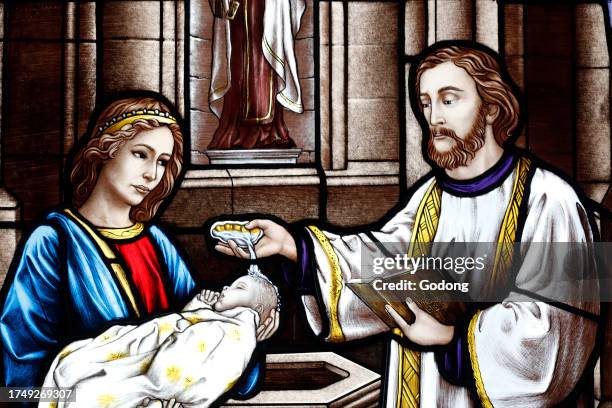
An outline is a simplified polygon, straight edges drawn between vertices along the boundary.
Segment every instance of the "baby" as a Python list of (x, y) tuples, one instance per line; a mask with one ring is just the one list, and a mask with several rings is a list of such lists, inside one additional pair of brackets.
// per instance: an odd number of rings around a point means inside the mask
[(271, 311), (277, 308), (278, 304), (278, 293), (276, 288), (267, 278), (262, 275), (246, 275), (237, 279), (229, 286), (225, 286), (221, 293), (216, 292), (209, 290), (204, 290), (193, 298), (183, 309), (183, 311), (188, 311), (200, 308), (202, 304), (208, 305), (213, 307), (215, 311), (222, 312), (237, 307), (247, 307), (252, 309), (257, 312), (261, 322), (264, 315), (268, 316)]
[(272, 283), (262, 275), (247, 275), (239, 278), (220, 293), (204, 290), (193, 298), (181, 312), (162, 316), (137, 326), (113, 326), (96, 338), (71, 343), (56, 357), (45, 379), (44, 387), (69, 387), (76, 396), (76, 402), (55, 401), (50, 403), (41, 403), (38, 407), (137, 407), (142, 406), (207, 407), (233, 386), (246, 368), (256, 344), (257, 329), (262, 318), (278, 307), (278, 292)]

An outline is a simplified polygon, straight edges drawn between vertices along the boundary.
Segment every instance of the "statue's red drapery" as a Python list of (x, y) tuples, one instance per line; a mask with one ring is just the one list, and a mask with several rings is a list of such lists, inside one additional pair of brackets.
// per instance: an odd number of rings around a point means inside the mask
[(218, 127), (208, 148), (215, 149), (286, 148), (294, 147), (295, 143), (291, 139), (283, 118), (283, 107), (276, 101), (277, 77), (272, 68), (265, 58), (262, 51), (263, 23), (265, 2), (261, 0), (242, 0), (234, 19), (230, 23), (230, 40), (232, 52), (230, 64), (232, 83), (224, 97), (223, 108)]

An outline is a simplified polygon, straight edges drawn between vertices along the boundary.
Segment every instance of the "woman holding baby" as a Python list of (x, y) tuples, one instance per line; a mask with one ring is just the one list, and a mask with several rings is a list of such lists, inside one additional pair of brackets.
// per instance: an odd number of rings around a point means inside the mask
[[(53, 358), (65, 345), (74, 340), (98, 335), (112, 323), (133, 322), (156, 314), (180, 310), (195, 293), (195, 282), (186, 264), (166, 234), (152, 222), (163, 201), (170, 195), (181, 172), (183, 160), (183, 138), (176, 113), (168, 102), (157, 94), (142, 94), (114, 99), (101, 111), (90, 125), (89, 133), (74, 156), (70, 176), (73, 191), (71, 204), (49, 214), (44, 223), (35, 229), (17, 254), (0, 320), (5, 382), (7, 386), (39, 386)], [(258, 339), (267, 338), (277, 327), (275, 316), (272, 312), (258, 332)]]

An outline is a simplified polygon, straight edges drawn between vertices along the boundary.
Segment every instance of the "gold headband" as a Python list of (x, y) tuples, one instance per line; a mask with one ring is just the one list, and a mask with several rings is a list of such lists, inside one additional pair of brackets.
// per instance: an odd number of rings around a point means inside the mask
[(137, 110), (122, 114), (107, 121), (101, 126), (98, 129), (100, 133), (111, 133), (121, 129), (126, 125), (131, 124), (138, 120), (143, 120), (154, 119), (163, 124), (170, 124), (177, 123), (176, 119), (169, 113), (160, 111), (156, 109), (154, 110), (143, 109), (141, 110)]

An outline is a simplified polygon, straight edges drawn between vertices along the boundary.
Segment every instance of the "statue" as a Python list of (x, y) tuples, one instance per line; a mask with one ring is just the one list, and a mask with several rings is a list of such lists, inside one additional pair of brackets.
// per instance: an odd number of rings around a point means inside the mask
[(227, 0), (211, 0), (211, 6), (215, 19), (214, 23), (212, 75), (209, 93), (210, 110), (219, 118), (219, 125), (208, 148), (213, 149), (279, 149), (296, 147), (283, 120), (283, 108), (302, 114), (303, 109), (293, 41), (300, 27), (300, 21), (305, 9), (305, 0), (278, 1), (274, 0), (244, 0), (240, 2)]

